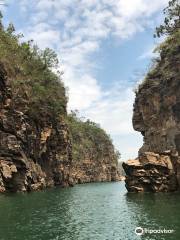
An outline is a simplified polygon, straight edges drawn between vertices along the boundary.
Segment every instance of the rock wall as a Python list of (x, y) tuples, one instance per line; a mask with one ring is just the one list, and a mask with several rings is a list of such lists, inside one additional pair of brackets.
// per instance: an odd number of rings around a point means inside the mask
[[(36, 120), (26, 113), (26, 104), (23, 98), (18, 100), (18, 104), (14, 101), (10, 83), (2, 64), (0, 64), (0, 192), (13, 191), (13, 192), (39, 190), (48, 187), (57, 186), (71, 186), (76, 183), (80, 183), (106, 181), (113, 181), (118, 180), (117, 159), (115, 155), (113, 144), (106, 144), (100, 139), (99, 146), (105, 146), (101, 152), (99, 148), (95, 148), (88, 149), (83, 144), (82, 148), (83, 154), (78, 153), (80, 157), (79, 161), (73, 159), (72, 152), (72, 141), (70, 138), (69, 127), (66, 121), (66, 109), (63, 115), (58, 120), (46, 113), (42, 114), (40, 119)], [(86, 130), (81, 138), (81, 145), (85, 140)], [(76, 146), (80, 143), (76, 141)]]
[(113, 145), (112, 141), (109, 135), (97, 124), (89, 120), (85, 120), (78, 116), (78, 112), (71, 112), (68, 116), (68, 124), (70, 132), (71, 139), (72, 145), (72, 154), (73, 158), (72, 165), (72, 169), (71, 173), (75, 183), (99, 182), (112, 181), (116, 181), (120, 179), (119, 176), (118, 163), (119, 153), (115, 149)]
[(104, 152), (103, 156), (100, 157), (96, 155), (95, 151), (91, 156), (88, 154), (84, 155), (84, 158), (80, 159), (80, 161), (78, 162), (73, 162), (72, 172), (72, 176), (75, 182), (78, 183), (99, 182), (105, 182), (116, 181), (120, 180), (120, 175), (118, 171), (116, 159), (114, 155), (114, 151), (113, 147), (110, 151), (110, 149), (105, 150), (108, 152)]
[(71, 154), (71, 146), (68, 135), (68, 130), (66, 125), (63, 121), (63, 118), (58, 121), (54, 121), (46, 116), (45, 116), (38, 122), (34, 121), (21, 111), (19, 111), (17, 106), (15, 106), (12, 97), (11, 89), (8, 83), (5, 70), (4, 70), (2, 65), (0, 65), (0, 192), (9, 191), (27, 191), (36, 190), (55, 185), (66, 186), (70, 185), (72, 182), (70, 176), (70, 167), (72, 159)]
[(126, 179), (126, 186), (129, 191), (152, 191), (156, 192), (163, 191), (174, 191), (179, 189), (180, 183), (180, 73), (180, 50), (179, 33), (168, 38), (162, 47), (159, 61), (154, 68), (150, 71), (145, 80), (139, 87), (138, 92), (137, 90), (134, 106), (133, 125), (135, 130), (140, 132), (144, 137), (144, 143), (142, 147), (139, 151), (139, 157), (135, 160), (131, 160), (123, 164), (127, 176)]

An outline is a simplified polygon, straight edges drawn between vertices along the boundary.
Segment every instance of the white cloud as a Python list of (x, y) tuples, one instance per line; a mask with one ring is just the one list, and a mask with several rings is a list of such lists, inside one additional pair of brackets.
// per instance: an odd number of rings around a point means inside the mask
[(142, 145), (142, 138), (141, 134), (134, 131), (132, 125), (133, 104), (134, 100), (134, 94), (131, 88), (124, 89), (120, 88), (118, 89), (115, 85), (114, 89), (110, 89), (109, 92), (104, 93), (98, 101), (91, 105), (83, 111), (84, 115), (88, 118), (96, 122), (100, 123), (103, 128), (110, 134), (112, 138), (116, 148), (119, 149), (122, 154), (122, 159), (134, 158), (138, 155), (138, 150)]
[(66, 81), (65, 81), (67, 86), (69, 86), (69, 101), (68, 108), (69, 110), (72, 109), (84, 110), (91, 106), (92, 104), (93, 103), (99, 100), (100, 100), (102, 93), (100, 87), (97, 82), (95, 78), (94, 78), (89, 75), (83, 75), (78, 77), (78, 79), (75, 78), (77, 78), (77, 74), (74, 75), (74, 71), (69, 72), (68, 68), (65, 72)]
[(158, 46), (159, 45), (165, 40), (166, 36), (162, 36), (161, 38), (156, 39), (156, 42), (155, 40), (154, 44), (147, 46), (147, 47), (143, 53), (138, 57), (138, 60), (151, 59), (158, 57), (159, 55), (158, 51), (155, 51)]
[[(87, 117), (97, 122), (100, 122), (103, 128), (104, 128), (110, 133), (114, 135), (125, 134), (133, 134), (134, 132), (133, 128), (132, 127), (132, 110), (134, 99), (134, 95), (131, 89), (127, 88), (129, 89), (110, 89), (109, 92), (104, 93), (104, 97), (102, 93), (101, 94), (101, 99), (98, 100), (95, 105), (93, 105), (86, 109), (85, 113)], [(113, 92), (113, 97), (112, 95)]]
[(39, 46), (41, 49), (48, 47), (48, 46), (55, 49), (59, 45), (60, 39), (60, 32), (59, 30), (52, 27), (47, 23), (45, 22), (41, 22), (37, 24), (36, 24), (31, 27), (30, 27), (27, 29), (21, 29), (21, 32), (25, 33), (25, 38), (29, 40), (29, 39), (33, 39)]
[[(69, 108), (76, 109), (80, 109), (85, 115), (95, 121), (99, 122), (108, 132), (114, 136), (116, 147), (120, 141), (116, 137), (118, 136), (129, 135), (135, 136), (131, 123), (132, 113), (132, 108), (134, 97), (130, 89), (118, 91), (114, 87), (105, 93), (103, 88), (94, 76), (94, 67), (99, 64), (93, 54), (100, 49), (102, 41), (111, 36), (111, 42), (115, 37), (120, 41), (124, 39), (132, 37), (136, 32), (143, 31), (146, 25), (152, 25), (157, 20), (152, 18), (153, 14), (160, 10), (167, 4), (168, 0), (81, 0), (38, 0), (32, 0), (30, 5), (28, 0), (19, 0), (20, 10), (30, 15), (32, 15), (23, 30), (27, 38), (32, 38), (43, 48), (47, 46), (55, 49), (58, 53), (64, 69), (64, 79), (65, 83), (69, 88)], [(130, 147), (135, 156), (134, 142), (131, 142), (128, 148), (127, 143), (124, 147), (124, 152), (127, 152)], [(146, 58), (149, 54), (149, 51), (139, 58)]]

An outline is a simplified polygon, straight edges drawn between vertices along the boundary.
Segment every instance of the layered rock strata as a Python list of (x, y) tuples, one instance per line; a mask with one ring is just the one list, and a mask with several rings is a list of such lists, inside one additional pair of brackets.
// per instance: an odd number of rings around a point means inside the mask
[(120, 180), (120, 175), (117, 168), (117, 164), (115, 160), (114, 158), (113, 160), (113, 152), (109, 151), (106, 156), (104, 156), (101, 158), (97, 157), (93, 158), (89, 156), (84, 157), (84, 159), (81, 159), (79, 163), (75, 162), (74, 164), (73, 162), (72, 172), (72, 176), (75, 182), (76, 183), (80, 183), (99, 182), (107, 182), (116, 181)]
[[(47, 187), (58, 186), (71, 186), (77, 183), (108, 181), (113, 181), (118, 180), (117, 167), (117, 162), (115, 159), (113, 145), (104, 152), (103, 156), (99, 157), (99, 153), (95, 149), (91, 149), (91, 155), (82, 156), (78, 163), (72, 157), (72, 144), (69, 135), (69, 128), (65, 120), (66, 116), (66, 109), (63, 115), (56, 119), (46, 113), (42, 114), (40, 119), (36, 120), (26, 113), (26, 105), (23, 99), (20, 99), (18, 105), (14, 101), (10, 83), (2, 64), (0, 66), (0, 192), (4, 192), (9, 191), (14, 192), (39, 190)], [(85, 152), (88, 150), (84, 149), (82, 150)]]
[(163, 192), (176, 191), (178, 188), (178, 177), (176, 174), (173, 164), (174, 161), (176, 161), (174, 157), (172, 160), (172, 155), (167, 153), (161, 154), (150, 152), (145, 152), (140, 154), (139, 158), (134, 160), (130, 160), (126, 163), (122, 163), (127, 176), (125, 181), (128, 191), (133, 192)]
[(71, 154), (71, 146), (68, 135), (68, 130), (66, 125), (63, 121), (63, 119), (59, 119), (59, 121), (54, 121), (46, 116), (42, 117), (41, 121), (37, 122), (34, 121), (23, 112), (17, 109), (12, 100), (12, 95), (10, 86), (2, 65), (0, 67), (0, 192), (11, 191), (28, 191), (42, 189), (42, 188), (56, 185), (67, 186), (71, 184), (70, 171), (70, 166), (72, 161)]
[(139, 151), (139, 157), (135, 160), (130, 160), (123, 164), (126, 174), (126, 186), (129, 191), (147, 191), (160, 192), (175, 191), (179, 189), (180, 183), (180, 64), (180, 52), (179, 31), (176, 34), (168, 38), (162, 46), (160, 50), (160, 58), (155, 66), (148, 74), (144, 82), (139, 87), (137, 91), (134, 106), (133, 125), (135, 130), (141, 132), (144, 138), (144, 143), (142, 147)]

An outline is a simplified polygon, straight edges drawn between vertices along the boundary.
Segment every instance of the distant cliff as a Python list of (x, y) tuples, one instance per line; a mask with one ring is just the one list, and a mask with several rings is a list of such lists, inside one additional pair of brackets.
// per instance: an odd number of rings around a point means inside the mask
[[(11, 191), (27, 191), (36, 190), (56, 185), (63, 186), (68, 186), (76, 183), (96, 181), (112, 181), (117, 180), (117, 157), (110, 139), (103, 130), (99, 128), (94, 132), (95, 136), (88, 134), (96, 127), (89, 124), (81, 123), (81, 126), (85, 126), (83, 134), (75, 129), (76, 125), (70, 124), (66, 109), (67, 103), (65, 88), (61, 80), (61, 74), (58, 70), (58, 60), (55, 52), (50, 49), (40, 50), (32, 41), (26, 42), (20, 41), (21, 35), (16, 35), (12, 23), (6, 30), (0, 23), (0, 192)], [(76, 134), (77, 138), (73, 138)], [(86, 144), (88, 141), (90, 145)]]
[(74, 113), (69, 114), (68, 119), (68, 125), (70, 130), (70, 134), (72, 143), (72, 154), (73, 158), (72, 167), (72, 176), (76, 183), (96, 182), (112, 181), (116, 181), (120, 179), (120, 176), (118, 170), (118, 157), (119, 155), (117, 151), (115, 151), (114, 147), (110, 138), (102, 128), (93, 122), (88, 120), (84, 121), (77, 117), (76, 113), (72, 112)]
[(140, 132), (144, 137), (144, 143), (142, 147), (139, 151), (139, 155), (138, 159), (129, 161), (123, 164), (127, 176), (126, 181), (126, 186), (129, 191), (150, 191), (159, 192), (174, 191), (178, 189), (180, 185), (180, 31), (178, 28), (174, 33), (169, 36), (165, 42), (160, 45), (159, 50), (160, 57), (156, 60), (155, 65), (147, 75), (143, 83), (139, 87), (137, 91), (134, 106), (133, 125), (135, 130)]

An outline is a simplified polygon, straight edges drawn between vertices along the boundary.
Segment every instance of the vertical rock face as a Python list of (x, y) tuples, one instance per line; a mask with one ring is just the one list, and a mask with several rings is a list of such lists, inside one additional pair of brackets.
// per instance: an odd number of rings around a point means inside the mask
[(118, 153), (113, 146), (112, 141), (109, 135), (97, 124), (88, 120), (85, 121), (78, 117), (76, 112), (72, 112), (68, 117), (68, 123), (72, 144), (72, 154), (73, 158), (72, 165), (72, 176), (75, 182), (76, 183), (99, 182), (110, 181), (114, 181), (119, 180), (118, 161)]
[(169, 38), (164, 44), (160, 52), (160, 59), (156, 66), (147, 76), (144, 82), (139, 87), (136, 96), (134, 107), (133, 125), (135, 130), (140, 132), (144, 137), (144, 143), (142, 147), (139, 151), (139, 155), (138, 159), (129, 161), (123, 164), (127, 176), (126, 181), (126, 186), (129, 191), (174, 191), (178, 189), (180, 185), (180, 74), (180, 51), (179, 32), (176, 35)]
[(117, 169), (117, 160), (113, 146), (109, 137), (96, 123), (90, 124), (89, 119), (86, 124), (74, 121), (70, 124), (69, 119), (70, 114), (67, 114), (67, 101), (66, 90), (61, 78), (62, 72), (58, 70), (60, 66), (57, 55), (54, 51), (48, 48), (42, 50), (31, 41), (19, 40), (19, 34), (16, 34), (15, 29), (11, 23), (7, 28), (2, 25), (2, 15), (0, 18), (0, 192), (11, 191), (27, 191), (36, 190), (55, 185), (66, 186), (71, 185), (75, 182), (110, 181), (116, 179)]
[(84, 155), (78, 162), (76, 161), (73, 162), (72, 173), (73, 179), (74, 179), (76, 183), (99, 182), (105, 182), (116, 181), (120, 178), (117, 167), (117, 160), (115, 155), (113, 146), (107, 146), (106, 150), (105, 148), (102, 155), (100, 156), (96, 150), (97, 149), (91, 149), (89, 152), (87, 148), (85, 153)]
[(31, 119), (24, 113), (15, 106), (12, 100), (12, 95), (5, 72), (2, 65), (0, 67), (0, 192), (9, 191), (27, 191), (41, 189), (45, 187), (56, 185), (66, 186), (71, 183), (70, 175), (71, 155), (71, 146), (68, 135), (68, 130), (66, 125), (61, 118), (60, 120), (55, 122), (47, 116), (42, 116), (41, 121), (36, 122)]
[[(76, 156), (72, 160), (72, 145), (69, 132), (69, 126), (65, 123), (66, 113), (58, 119), (41, 111), (40, 119), (35, 119), (26, 113), (26, 104), (22, 98), (17, 104), (13, 99), (13, 94), (5, 71), (2, 64), (0, 67), (0, 192), (11, 191), (17, 192), (20, 191), (28, 191), (37, 190), (57, 185), (62, 186), (68, 186), (77, 183), (108, 181), (113, 181), (118, 180), (117, 161), (117, 157), (111, 142), (102, 129), (103, 134), (95, 137), (97, 144), (87, 136), (92, 127), (88, 126), (79, 140), (75, 140), (76, 146), (81, 145), (77, 153), (79, 157), (77, 162)], [(90, 141), (91, 147), (87, 147), (84, 143)]]

